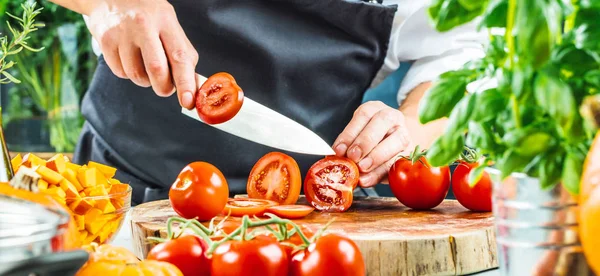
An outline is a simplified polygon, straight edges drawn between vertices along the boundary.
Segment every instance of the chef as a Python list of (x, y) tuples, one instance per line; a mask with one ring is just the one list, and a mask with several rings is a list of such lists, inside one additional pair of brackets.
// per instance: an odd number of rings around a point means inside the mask
[[(227, 72), (234, 76), (248, 97), (306, 126), (330, 143), (337, 155), (345, 156), (357, 162), (361, 172), (360, 187), (370, 187), (386, 181), (387, 171), (400, 154), (409, 152), (418, 144), (425, 148), (444, 130), (444, 119), (423, 126), (418, 122), (417, 109), (420, 99), (433, 80), (441, 73), (458, 67), (482, 54), (481, 43), (485, 37), (476, 31), (475, 22), (443, 34), (432, 29), (427, 16), (427, 1), (401, 0), (390, 1), (312, 0), (94, 0), (51, 0), (55, 3), (84, 15), (100, 54), (94, 78), (82, 102), (82, 112), (86, 120), (73, 160), (80, 164), (92, 159), (118, 168), (117, 178), (133, 186), (132, 204), (167, 198), (169, 188), (183, 167), (192, 161), (206, 161), (218, 167), (227, 178), (231, 194), (245, 194), (247, 177), (254, 163), (266, 153), (277, 150), (226, 133), (182, 115), (181, 108), (193, 109), (197, 83), (195, 73), (208, 76), (218, 72)], [(365, 91), (399, 68), (402, 61), (412, 63), (397, 92), (399, 110), (378, 102), (362, 102)], [(285, 152), (295, 158), (304, 176), (311, 164), (322, 157)]]

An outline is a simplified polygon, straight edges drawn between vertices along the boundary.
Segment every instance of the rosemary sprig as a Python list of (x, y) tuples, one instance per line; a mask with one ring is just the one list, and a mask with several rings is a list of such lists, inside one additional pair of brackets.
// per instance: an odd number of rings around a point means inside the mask
[(0, 84), (7, 84), (11, 82), (20, 83), (18, 79), (9, 73), (7, 70), (14, 66), (16, 62), (6, 59), (12, 55), (16, 55), (24, 49), (33, 52), (43, 51), (44, 47), (36, 49), (28, 45), (27, 41), (30, 37), (29, 34), (45, 26), (44, 24), (35, 22), (35, 17), (41, 13), (42, 8), (36, 9), (36, 1), (27, 1), (20, 6), (23, 8), (23, 13), (21, 17), (15, 16), (7, 12), (7, 14), (19, 23), (20, 28), (13, 27), (7, 20), (7, 26), (12, 36), (11, 40), (7, 35), (0, 37)]

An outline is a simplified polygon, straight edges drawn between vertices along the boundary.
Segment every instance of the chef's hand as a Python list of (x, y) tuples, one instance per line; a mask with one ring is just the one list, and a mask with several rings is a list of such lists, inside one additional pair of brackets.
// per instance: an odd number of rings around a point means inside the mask
[(371, 187), (379, 183), (387, 181), (388, 171), (399, 156), (410, 145), (410, 140), (405, 123), (405, 119), (402, 112), (378, 101), (373, 101), (364, 103), (356, 110), (352, 119), (334, 143), (333, 148), (337, 156), (345, 156), (357, 162), (360, 172), (359, 186), (363, 187)]
[(94, 0), (89, 12), (90, 21), (88, 26), (92, 34), (100, 44), (106, 62), (116, 76), (125, 79), (129, 79), (136, 84), (143, 87), (152, 87), (157, 95), (167, 97), (177, 91), (178, 96), (181, 106), (190, 109), (194, 106), (194, 97), (197, 85), (196, 81), (195, 68), (198, 61), (198, 54), (188, 39), (178, 21), (173, 6), (165, 0)]

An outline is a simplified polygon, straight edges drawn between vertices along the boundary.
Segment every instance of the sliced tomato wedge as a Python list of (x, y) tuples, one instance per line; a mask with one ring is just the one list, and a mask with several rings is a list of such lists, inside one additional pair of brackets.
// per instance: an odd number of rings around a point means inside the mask
[(275, 205), (277, 206), (272, 206), (266, 209), (265, 213), (271, 213), (279, 217), (291, 219), (297, 219), (305, 217), (314, 211), (314, 207), (303, 205)]
[(305, 178), (304, 185), (304, 192), (309, 203), (318, 210), (340, 212), (346, 211), (351, 206), (353, 197), (353, 191), (358, 184), (359, 176), (359, 171), (357, 165), (351, 160), (344, 157), (332, 156), (328, 156), (316, 162), (309, 170)]
[(249, 198), (267, 199), (278, 202), (280, 204), (295, 204), (299, 197), (302, 183), (301, 178), (301, 173), (297, 162), (290, 156), (280, 152), (270, 152), (265, 155), (256, 162), (249, 176), (247, 183), (247, 193)]
[(196, 96), (196, 107), (199, 117), (208, 124), (216, 124), (223, 123), (231, 119), (238, 113), (242, 106), (244, 97), (244, 93), (237, 83), (233, 76), (224, 72), (220, 72), (211, 76), (203, 83)]
[(236, 217), (241, 217), (245, 215), (251, 216), (262, 216), (266, 209), (270, 207), (278, 204), (279, 203), (270, 200), (249, 198), (229, 198), (227, 203), (223, 211), (223, 215), (228, 215)]

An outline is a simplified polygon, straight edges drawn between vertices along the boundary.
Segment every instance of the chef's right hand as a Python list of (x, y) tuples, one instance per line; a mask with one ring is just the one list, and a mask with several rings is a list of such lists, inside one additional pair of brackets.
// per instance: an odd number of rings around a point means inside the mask
[(165, 0), (94, 0), (98, 3), (90, 10), (88, 27), (93, 36), (99, 43), (106, 62), (116, 76), (125, 79), (129, 79), (136, 84), (143, 87), (152, 87), (157, 95), (167, 97), (177, 91), (178, 96), (181, 106), (189, 109), (193, 108), (196, 88), (195, 68), (198, 61), (198, 54), (188, 39), (179, 23), (173, 6)]

